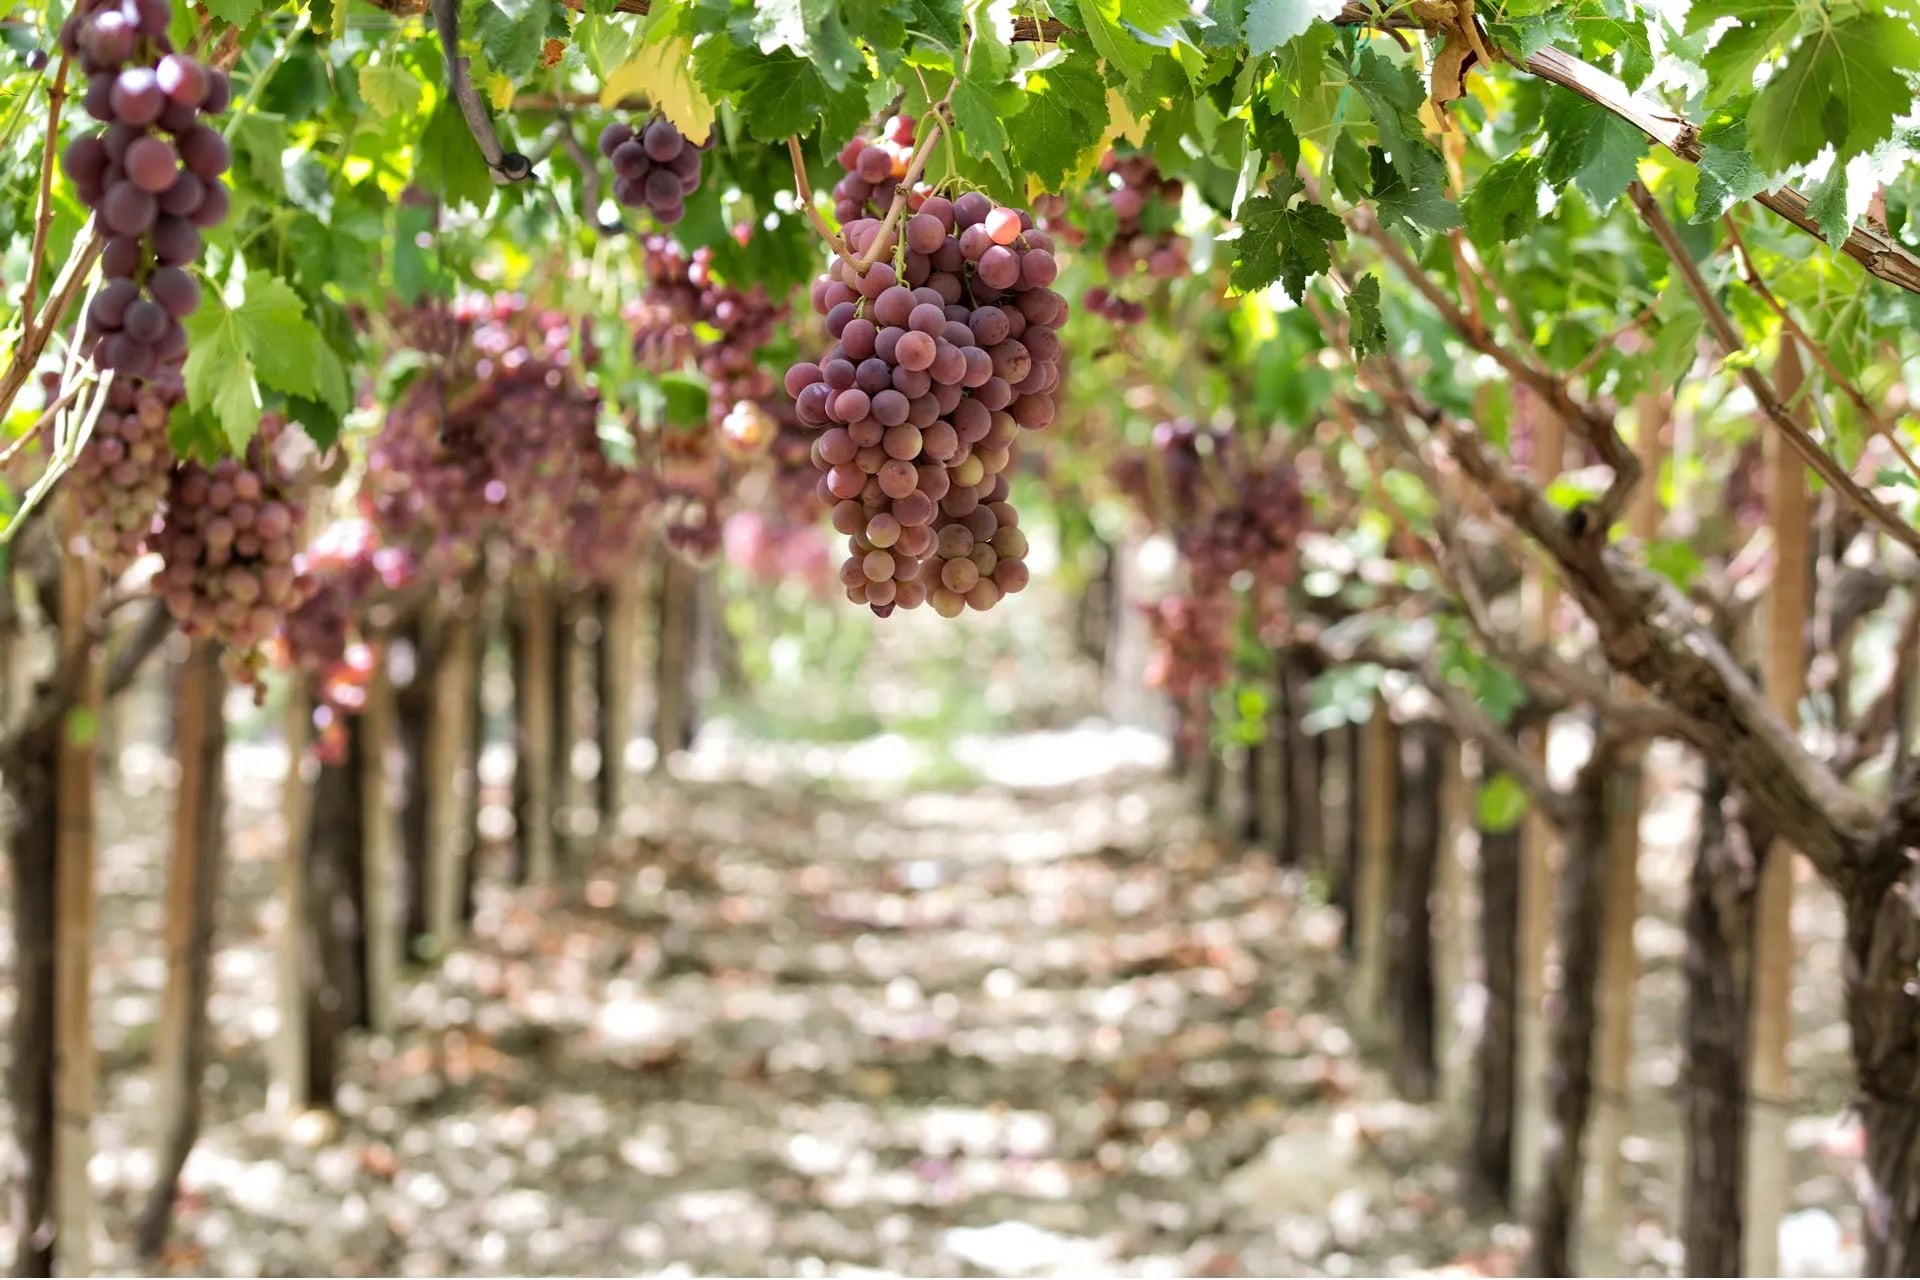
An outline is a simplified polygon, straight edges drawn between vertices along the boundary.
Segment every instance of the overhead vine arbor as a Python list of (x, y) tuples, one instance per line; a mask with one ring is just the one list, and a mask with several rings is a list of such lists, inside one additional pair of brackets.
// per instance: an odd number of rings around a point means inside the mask
[[(1698, 1), (1683, 16), (1621, 0), (1341, 3), (1330, 0), (211, 0), (25, 1), (0, 12), (0, 306), (0, 730), (21, 993), (11, 1089), (22, 1140), (14, 1224), (29, 1268), (87, 1227), (74, 1179), (93, 1096), (83, 965), (93, 926), (85, 820), (96, 718), (175, 623), (194, 638), (190, 686), (295, 686), (288, 819), (280, 1087), (291, 1101), (327, 1099), (344, 1028), (389, 1025), (399, 957), (435, 957), (469, 919), (488, 645), (513, 649), (519, 880), (564, 879), (579, 808), (616, 818), (643, 616), (654, 612), (654, 742), (664, 763), (696, 728), (695, 667), (716, 664), (710, 563), (745, 512), (752, 563), (774, 575), (814, 572), (810, 527), (846, 539), (833, 591), (875, 628), (1007, 608), (1061, 556), (1038, 554), (1035, 512), (1110, 549), (1163, 536), (1181, 569), (1145, 622), (1189, 752), (1268, 750), (1241, 775), (1269, 793), (1250, 825), (1340, 881), (1367, 991), (1428, 1006), (1428, 931), (1439, 817), (1381, 818), (1403, 730), (1429, 794), (1459, 739), (1477, 743), (1476, 825), (1499, 839), (1531, 808), (1526, 854), (1501, 842), (1486, 900), (1517, 902), (1518, 929), (1491, 922), (1506, 999), (1477, 1186), (1528, 1195), (1540, 1268), (1573, 1267), (1596, 1035), (1608, 1044), (1599, 1087), (1620, 1087), (1632, 1008), (1635, 839), (1609, 827), (1609, 772), (1660, 739), (1702, 756), (1760, 870), (1702, 846), (1700, 902), (1758, 875), (1757, 925), (1694, 988), (1738, 993), (1741, 1046), (1712, 1044), (1746, 1108), (1702, 1108), (1702, 1131), (1742, 1145), (1747, 1262), (1764, 1270), (1784, 1196), (1785, 1015), (1795, 857), (1838, 897), (1849, 924), (1844, 988), (1866, 1142), (1863, 1229), (1876, 1273), (1920, 1268), (1920, 763), (1910, 748), (1920, 571), (1911, 379), (1920, 355), (1920, 11), (1911, 3)], [(218, 884), (205, 821), (184, 816), (179, 938), (204, 933), (193, 887)], [(1570, 721), (1591, 723), (1594, 754), (1576, 776), (1551, 776), (1543, 744)], [(1406, 1077), (1433, 1088), (1433, 1011), (1406, 1007)], [(1316, 803), (1340, 778), (1363, 850), (1343, 859)], [(577, 805), (572, 754), (590, 742), (602, 763), (598, 805)], [(1687, 1234), (1706, 1266), (1740, 1245), (1740, 1221)], [(1389, 893), (1400, 829), (1418, 830), (1415, 890)], [(183, 956), (168, 1008), (205, 999), (205, 965)], [(1138, 613), (1112, 601), (1090, 643), (1118, 648)], [(206, 1056), (171, 1031), (169, 1091)], [(657, 611), (643, 603), (640, 567), (659, 558)], [(164, 1238), (164, 1194), (142, 1235)]]

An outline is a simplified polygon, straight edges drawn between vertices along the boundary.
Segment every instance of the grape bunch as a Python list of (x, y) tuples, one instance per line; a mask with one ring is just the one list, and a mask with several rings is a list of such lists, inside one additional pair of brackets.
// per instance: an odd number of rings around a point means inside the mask
[(656, 234), (643, 239), (641, 261), (644, 284), (641, 294), (624, 308), (624, 317), (632, 334), (634, 358), (642, 367), (657, 372), (676, 371), (696, 356), (700, 344), (694, 327), (703, 317), (701, 288), (693, 282), (691, 261), (679, 245), (668, 236)]
[(282, 619), (312, 595), (314, 580), (300, 569), (296, 555), (305, 524), (307, 476), (300, 457), (306, 438), (275, 415), (267, 415), (241, 458), (225, 457), (210, 466), (188, 459), (173, 471), (163, 516), (153, 539), (163, 564), (154, 587), (188, 635), (210, 637), (225, 646), (228, 672), (240, 683), (253, 684), (264, 661), (260, 648), (278, 632)]
[(166, 495), (173, 458), (166, 434), (170, 408), (185, 393), (178, 368), (163, 367), (152, 379), (115, 379), (106, 390), (107, 400), (69, 474), (80, 516), (87, 553), (98, 559), (112, 576), (119, 576), (143, 551)]
[[(990, 607), (1027, 584), (1026, 543), (1008, 499), (1007, 472), (1020, 431), (1042, 429), (1053, 423), (1067, 303), (1049, 287), (1057, 273), (1050, 236), (1033, 229), (1032, 217), (970, 191), (956, 198), (914, 190), (903, 227), (890, 231), (864, 274), (838, 256), (811, 289), (811, 302), (837, 343), (818, 360), (795, 363), (784, 378), (801, 424), (819, 430), (811, 449), (819, 496), (852, 552), (840, 571), (849, 598), (881, 615), (927, 603), (944, 616)], [(837, 212), (857, 214), (842, 229), (853, 254), (868, 253), (882, 234), (883, 222), (870, 214), (869, 201), (890, 199), (912, 140), (912, 120), (895, 116), (880, 143), (856, 139), (838, 154), (847, 175), (834, 188)]]
[(1238, 575), (1244, 573), (1263, 615), (1271, 615), (1295, 572), (1297, 538), (1306, 516), (1304, 499), (1294, 470), (1286, 466), (1247, 467), (1233, 469), (1230, 493), (1182, 534), (1178, 543), (1196, 591), (1205, 593), (1229, 591)]
[(75, 137), (62, 156), (62, 168), (106, 239), (101, 258), (103, 281), (87, 304), (81, 349), (99, 368), (116, 374), (109, 402), (77, 462), (77, 486), (87, 543), (113, 573), (137, 556), (154, 520), (172, 462), (164, 437), (164, 419), (185, 391), (179, 370), (186, 357), (187, 336), (181, 321), (199, 305), (199, 287), (187, 269), (201, 251), (200, 229), (224, 222), (230, 204), (221, 177), (231, 162), (227, 142), (201, 118), (225, 110), (231, 96), (227, 75), (173, 50), (166, 30), (172, 14), (169, 0), (83, 0), (61, 27), (61, 44), (88, 78), (81, 105), (102, 127)]
[(668, 120), (656, 117), (637, 131), (632, 125), (617, 121), (606, 125), (599, 137), (599, 150), (610, 162), (615, 175), (614, 197), (623, 206), (648, 209), (661, 226), (677, 224), (684, 215), (684, 199), (699, 187), (702, 175), (702, 152), (712, 143), (693, 144)]
[(1207, 696), (1229, 679), (1232, 642), (1233, 603), (1230, 598), (1207, 594), (1171, 595), (1143, 607), (1155, 648), (1145, 675), (1148, 685), (1166, 693), (1179, 713), (1178, 733), (1185, 746), (1194, 747), (1198, 728), (1203, 723)]
[(1161, 175), (1153, 158), (1145, 153), (1121, 154), (1109, 151), (1102, 159), (1100, 169), (1108, 182), (1108, 204), (1117, 226), (1102, 255), (1111, 287), (1095, 286), (1084, 297), (1089, 310), (1115, 323), (1138, 324), (1147, 317), (1146, 303), (1122, 294), (1120, 288), (1142, 273), (1150, 280), (1172, 280), (1188, 274), (1188, 243), (1174, 225), (1184, 186), (1179, 179)]
[(397, 326), (407, 346), (430, 357), (429, 366), (404, 389), (368, 447), (359, 501), (387, 544), (406, 547), (433, 577), (459, 576), (480, 562), (483, 545), (496, 538), (518, 555), (535, 557), (564, 555), (584, 490), (591, 490), (598, 453), (599, 399), (580, 377), (579, 365), (592, 359), (591, 349), (574, 352), (572, 322), (559, 312), (531, 309), (519, 295), (502, 294), (425, 307), (401, 319)]

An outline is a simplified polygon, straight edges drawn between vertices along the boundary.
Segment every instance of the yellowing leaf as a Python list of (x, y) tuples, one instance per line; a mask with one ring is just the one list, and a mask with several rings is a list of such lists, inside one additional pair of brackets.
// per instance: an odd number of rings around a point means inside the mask
[(515, 91), (514, 80), (495, 70), (488, 79), (486, 85), (489, 100), (496, 111), (504, 112), (510, 107)]
[(608, 109), (635, 93), (646, 93), (654, 106), (690, 140), (703, 140), (710, 135), (716, 115), (716, 106), (699, 87), (693, 76), (691, 42), (682, 35), (648, 39), (627, 62), (614, 70), (603, 83), (599, 103)]

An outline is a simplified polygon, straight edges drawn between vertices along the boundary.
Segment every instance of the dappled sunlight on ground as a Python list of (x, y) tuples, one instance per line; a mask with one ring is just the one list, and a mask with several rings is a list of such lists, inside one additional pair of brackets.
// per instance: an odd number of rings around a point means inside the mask
[[(553, 891), (483, 885), (472, 941), (401, 991), (397, 1037), (353, 1042), (336, 1117), (270, 1118), (265, 1111), (278, 844), (273, 747), (235, 746), (232, 861), (221, 921), (208, 1130), (186, 1170), (173, 1268), (228, 1274), (1338, 1274), (1511, 1271), (1524, 1234), (1467, 1214), (1454, 1171), (1458, 1112), (1396, 1102), (1346, 1027), (1337, 919), (1312, 882), (1215, 842), (1164, 772), (1161, 741), (1090, 722), (1068, 730), (956, 741), (951, 755), (986, 776), (907, 788), (885, 742), (771, 749), (710, 726), (674, 781), (637, 786), (619, 836), (570, 867)], [(151, 1174), (149, 1039), (158, 988), (165, 777), (136, 778), (109, 818), (99, 996), (105, 1082), (94, 1177), (104, 1203), (102, 1260), (127, 1268), (127, 1222)], [(1670, 1266), (1676, 1134), (1670, 1082), (1649, 1079), (1629, 1173), (1650, 1269)], [(1642, 1073), (1669, 1066), (1679, 978), (1670, 886), (1651, 891)], [(1795, 1229), (1816, 1232), (1851, 1220), (1828, 1119), (1796, 1157), (1815, 1198)], [(1814, 1083), (1844, 1069), (1813, 992), (1805, 1064)], [(1649, 855), (1650, 876), (1671, 877), (1687, 817)], [(492, 826), (511, 822), (490, 761)], [(1808, 921), (1818, 963), (1831, 942)]]

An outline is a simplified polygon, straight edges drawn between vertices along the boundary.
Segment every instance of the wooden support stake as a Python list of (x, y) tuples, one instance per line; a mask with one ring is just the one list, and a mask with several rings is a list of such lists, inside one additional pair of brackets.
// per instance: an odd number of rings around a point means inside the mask
[(277, 952), (278, 1022), (268, 1109), (284, 1121), (304, 1112), (309, 1100), (305, 972), (306, 875), (303, 864), (308, 828), (308, 797), (316, 765), (311, 754), (313, 701), (308, 677), (297, 671), (289, 682), (283, 728), (287, 761), (282, 796), (283, 851), (277, 878), (281, 915)]
[[(1553, 914), (1553, 878), (1557, 840), (1552, 826), (1534, 806), (1528, 813), (1523, 829), (1518, 967), (1517, 1064), (1514, 1171), (1517, 1204), (1524, 1208), (1531, 1201), (1542, 1165), (1540, 1154), (1545, 1135), (1547, 1074), (1549, 1067), (1548, 1028), (1545, 1009), (1548, 950)], [(1532, 425), (1532, 475), (1543, 487), (1560, 474), (1565, 459), (1566, 423), (1528, 395), (1515, 391), (1515, 411)], [(1537, 560), (1530, 565), (1522, 587), (1523, 641), (1531, 647), (1550, 644), (1559, 593), (1556, 577)], [(1535, 759), (1545, 766), (1552, 724), (1544, 719), (1534, 730), (1531, 746)]]
[(363, 745), (357, 762), (361, 772), (359, 792), (363, 838), (362, 918), (365, 936), (366, 1023), (375, 1034), (386, 1035), (394, 1031), (394, 1004), (400, 980), (405, 924), (400, 890), (405, 872), (400, 858), (396, 780), (395, 692), (389, 667), (390, 643), (382, 638), (367, 685), (365, 705), (359, 716)]
[(1354, 898), (1355, 969), (1352, 987), (1356, 1025), (1375, 1038), (1383, 1034), (1387, 991), (1388, 919), (1395, 833), (1398, 766), (1397, 732), (1384, 697), (1376, 697), (1372, 716), (1360, 728), (1360, 775), (1354, 790), (1353, 821), (1357, 829)]
[[(58, 1261), (63, 1274), (84, 1275), (92, 1271), (91, 1238), (94, 1199), (87, 1171), (92, 1152), (91, 1126), (96, 1100), (97, 1061), (92, 1038), (91, 957), (97, 910), (94, 815), (97, 718), (102, 701), (100, 671), (88, 623), (99, 590), (96, 561), (68, 549), (61, 556), (58, 590), (59, 635), (64, 662), (79, 664), (83, 674), (56, 746), (57, 843), (55, 985), (56, 989), (55, 1144), (54, 1224)], [(77, 526), (78, 512), (70, 500), (62, 512), (63, 532), (70, 535)]]
[(688, 745), (691, 716), (690, 704), (696, 598), (694, 571), (677, 556), (667, 552), (660, 577), (658, 620), (658, 652), (654, 735), (657, 751), (653, 769), (665, 773), (670, 757)]
[(444, 956), (464, 932), (464, 899), (466, 894), (469, 824), (464, 817), (477, 789), (477, 761), (473, 673), (479, 659), (476, 609), (462, 605), (447, 612), (441, 619), (440, 661), (436, 669), (423, 677), (431, 681), (431, 718), (422, 771), (426, 794), (426, 827), (429, 844), (427, 925), (436, 954)]
[(626, 749), (634, 734), (635, 713), (634, 700), (638, 669), (637, 628), (640, 598), (639, 582), (633, 574), (619, 574), (602, 591), (602, 628), (598, 643), (598, 716), (600, 764), (596, 790), (600, 832), (604, 836), (617, 834), (624, 799)]
[[(1778, 1226), (1787, 1206), (1790, 1178), (1786, 1140), (1791, 1083), (1787, 1060), (1791, 1029), (1791, 986), (1794, 944), (1791, 921), (1794, 892), (1794, 850), (1777, 840), (1763, 858), (1755, 900), (1755, 930), (1751, 974), (1752, 1030), (1749, 1066), (1748, 1152), (1743, 1251), (1747, 1274), (1766, 1275), (1778, 1272)], [(1776, 431), (1766, 431), (1763, 444), (1768, 483), (1769, 520), (1774, 540), (1774, 568), (1764, 604), (1763, 686), (1772, 707), (1790, 725), (1799, 725), (1799, 707), (1806, 690), (1805, 625), (1811, 609), (1810, 499), (1805, 467)], [(1775, 380), (1784, 402), (1793, 404), (1805, 376), (1794, 343), (1785, 342), (1776, 361)]]
[(1468, 937), (1466, 867), (1461, 854), (1471, 816), (1472, 796), (1464, 771), (1462, 742), (1450, 733), (1442, 739), (1440, 820), (1441, 828), (1433, 906), (1435, 941), (1436, 1027), (1440, 1096), (1450, 1112), (1465, 1104), (1470, 1092), (1469, 1046), (1463, 1037), (1459, 1012), (1459, 997), (1467, 982), (1469, 947)]
[(556, 859), (562, 865), (570, 865), (575, 855), (580, 790), (572, 763), (579, 736), (579, 626), (584, 612), (585, 596), (578, 591), (565, 593), (556, 602), (553, 640), (550, 652), (553, 748), (551, 754), (551, 791)]
[(218, 647), (208, 640), (194, 641), (175, 681), (175, 753), (180, 767), (166, 895), (165, 942), (167, 968), (155, 1049), (158, 1174), (135, 1228), (137, 1253), (148, 1266), (157, 1270), (168, 1234), (179, 1176), (199, 1135), (203, 1082), (210, 1055), (207, 1003), (211, 985), (213, 929), (224, 843), (224, 760), (227, 737), (223, 712), (224, 687)]
[(524, 788), (523, 822), (519, 832), (527, 882), (546, 885), (554, 880), (556, 857), (552, 785), (554, 742), (552, 681), (555, 620), (552, 590), (545, 581), (529, 576), (519, 588), (520, 624), (523, 638), (519, 668), (515, 673), (517, 702), (522, 735), (519, 785)]
[[(1586, 1215), (1580, 1236), (1581, 1271), (1589, 1275), (1620, 1275), (1619, 1249), (1625, 1228), (1625, 1171), (1621, 1145), (1626, 1134), (1633, 1017), (1638, 973), (1635, 933), (1638, 917), (1639, 827), (1648, 799), (1643, 750), (1624, 756), (1609, 801), (1620, 808), (1608, 827), (1607, 862), (1602, 889), (1606, 915), (1601, 942), (1594, 1065), (1594, 1090), (1588, 1137)], [(1643, 476), (1628, 513), (1628, 532), (1644, 544), (1659, 536), (1661, 522), (1660, 477), (1670, 400), (1665, 395), (1643, 395), (1636, 400), (1637, 435), (1635, 445)]]

